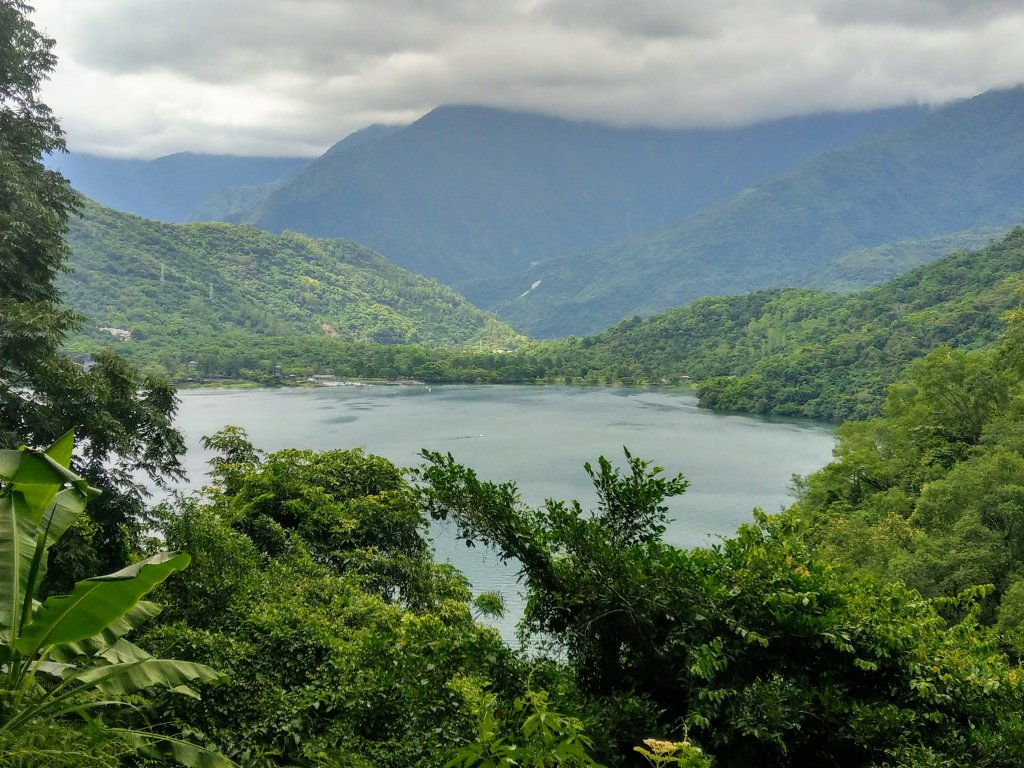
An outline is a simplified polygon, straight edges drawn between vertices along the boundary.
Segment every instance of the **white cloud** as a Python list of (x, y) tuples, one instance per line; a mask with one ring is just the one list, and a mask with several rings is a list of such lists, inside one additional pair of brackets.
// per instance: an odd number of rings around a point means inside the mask
[(920, 102), (937, 103), (1024, 81), (1024, 6), (1017, 0), (900, 0), (641, 0), (629, 4), (614, 0), (87, 0), (37, 0), (36, 22), (58, 40), (59, 69), (44, 95), (63, 120), (72, 148), (109, 154), (152, 156), (180, 150), (269, 154), (315, 154), (348, 132), (373, 122), (406, 122), (442, 103), (474, 103), (619, 124), (669, 126), (732, 124), (795, 114)]

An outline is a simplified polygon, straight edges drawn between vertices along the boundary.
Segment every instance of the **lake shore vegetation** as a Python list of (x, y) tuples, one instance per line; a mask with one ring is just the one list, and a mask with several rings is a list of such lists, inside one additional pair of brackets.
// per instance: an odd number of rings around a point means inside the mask
[(846, 295), (806, 289), (776, 289), (738, 296), (707, 299), (646, 319), (635, 317), (597, 335), (550, 341), (514, 339), (495, 331), (488, 342), (457, 346), (356, 341), (315, 334), (282, 333), (280, 329), (224, 324), (215, 332), (144, 333), (130, 339), (114, 340), (109, 332), (73, 337), (65, 348), (81, 360), (113, 348), (150, 373), (183, 383), (243, 380), (270, 386), (303, 384), (316, 375), (345, 379), (417, 380), (430, 383), (550, 383), (694, 386), (704, 407), (728, 411), (817, 418), (837, 422), (879, 415), (887, 388), (907, 365), (941, 344), (967, 350), (993, 346), (1004, 329), (1003, 314), (1021, 305), (1021, 273), (1024, 268), (1024, 229), (1019, 228), (978, 251), (958, 252), (861, 293)]

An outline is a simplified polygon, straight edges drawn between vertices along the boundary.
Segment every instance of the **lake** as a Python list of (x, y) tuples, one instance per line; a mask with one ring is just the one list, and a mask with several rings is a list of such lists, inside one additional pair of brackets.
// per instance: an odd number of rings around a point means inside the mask
[[(229, 424), (244, 427), (254, 445), (268, 452), (288, 447), (323, 450), (361, 446), (402, 466), (416, 466), (421, 448), (447, 452), (489, 481), (515, 480), (526, 503), (539, 504), (546, 498), (579, 499), (585, 508), (597, 500), (582, 465), (604, 455), (617, 465), (624, 463), (622, 448), (665, 468), (667, 475), (682, 472), (691, 484), (685, 494), (668, 502), (673, 518), (664, 539), (679, 546), (697, 546), (733, 532), (750, 517), (754, 506), (773, 512), (792, 501), (787, 490), (793, 474), (806, 474), (825, 465), (831, 457), (834, 429), (828, 424), (717, 414), (698, 408), (695, 395), (677, 390), (556, 386), (467, 385), (347, 386), (304, 389), (228, 390), (207, 389), (183, 390), (177, 422), (185, 434), (188, 451), (185, 464), (192, 485), (201, 485), (209, 456), (200, 446), (200, 439)], [(445, 525), (432, 528), (437, 558), (454, 563), (471, 581), (475, 591), (499, 590), (507, 601), (508, 613), (500, 628), (507, 638), (522, 609), (513, 566), (503, 567), (493, 555), (479, 548), (467, 549)]]

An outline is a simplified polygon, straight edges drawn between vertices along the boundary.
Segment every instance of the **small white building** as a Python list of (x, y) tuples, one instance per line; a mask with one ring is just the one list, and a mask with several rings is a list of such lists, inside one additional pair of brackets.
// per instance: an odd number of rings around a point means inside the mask
[(103, 326), (99, 330), (107, 332), (116, 338), (122, 341), (131, 341), (132, 334), (130, 330), (121, 328)]

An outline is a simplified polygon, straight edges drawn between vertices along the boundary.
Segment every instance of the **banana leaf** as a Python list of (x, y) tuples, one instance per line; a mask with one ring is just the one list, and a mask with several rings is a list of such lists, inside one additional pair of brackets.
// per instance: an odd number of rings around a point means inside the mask
[(73, 672), (68, 676), (76, 687), (83, 685), (94, 688), (107, 695), (121, 696), (154, 687), (173, 688), (193, 682), (219, 683), (225, 680), (226, 676), (203, 664), (178, 660), (149, 658), (137, 661), (127, 662), (100, 667), (95, 667)]
[(30, 577), (36, 552), (36, 537), (37, 523), (23, 495), (16, 489), (0, 497), (0, 635), (6, 645), (13, 645), (25, 605)]
[(122, 664), (153, 659), (152, 655), (122, 637), (114, 644), (103, 651), (100, 657), (111, 664)]
[(27, 657), (44, 647), (80, 641), (97, 635), (114, 622), (128, 614), (144, 595), (174, 572), (186, 567), (191, 558), (185, 553), (164, 552), (152, 556), (115, 573), (78, 582), (70, 595), (49, 597), (23, 630), (15, 645), (18, 651)]
[(168, 758), (188, 768), (238, 768), (237, 764), (221, 754), (180, 739), (163, 736), (143, 731), (120, 729), (112, 729), (122, 734), (140, 754), (157, 760)]
[(82, 512), (87, 501), (99, 493), (69, 469), (74, 439), (73, 432), (68, 431), (44, 452), (21, 450), (0, 450), (0, 480), (6, 483), (0, 498), (0, 640), (11, 646), (31, 612), (33, 598), (45, 575), (48, 550)]
[(144, 600), (139, 602), (123, 616), (110, 624), (95, 636), (75, 642), (57, 645), (50, 650), (49, 657), (60, 662), (69, 662), (97, 656), (113, 646), (120, 638), (160, 613), (162, 606), (153, 602)]

